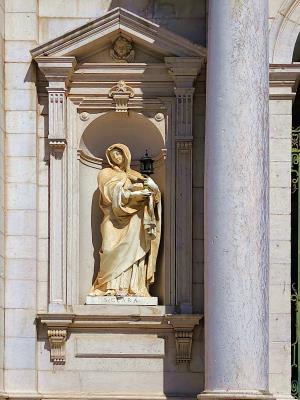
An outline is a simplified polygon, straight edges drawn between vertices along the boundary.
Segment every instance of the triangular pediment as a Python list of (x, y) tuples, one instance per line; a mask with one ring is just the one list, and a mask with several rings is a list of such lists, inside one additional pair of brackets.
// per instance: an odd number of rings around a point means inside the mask
[(121, 35), (130, 40), (134, 43), (136, 58), (134, 62), (159, 62), (165, 57), (206, 57), (206, 50), (204, 47), (197, 45), (182, 37), (171, 32), (152, 22), (122, 8), (118, 7), (110, 11), (104, 15), (80, 27), (66, 33), (35, 48), (31, 51), (33, 58), (41, 56), (60, 57), (76, 57), (77, 61), (92, 62), (109, 62), (109, 48), (117, 37)]

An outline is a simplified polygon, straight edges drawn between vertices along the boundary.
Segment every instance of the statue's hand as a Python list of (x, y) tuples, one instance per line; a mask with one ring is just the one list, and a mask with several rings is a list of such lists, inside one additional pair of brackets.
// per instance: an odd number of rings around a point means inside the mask
[(144, 180), (144, 185), (145, 185), (155, 193), (156, 193), (159, 189), (156, 183), (154, 182), (152, 178), (148, 177)]
[(151, 196), (151, 192), (147, 189), (142, 189), (144, 190), (135, 191), (130, 193), (130, 198), (131, 198), (138, 201), (142, 201), (150, 197)]

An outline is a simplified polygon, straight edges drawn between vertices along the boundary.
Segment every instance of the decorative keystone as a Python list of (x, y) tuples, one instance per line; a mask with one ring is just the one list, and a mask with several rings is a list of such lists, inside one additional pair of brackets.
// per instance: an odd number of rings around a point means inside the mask
[(115, 108), (116, 112), (127, 112), (128, 110), (128, 104), (129, 98), (133, 98), (134, 96), (134, 92), (132, 88), (125, 83), (125, 81), (121, 80), (114, 86), (109, 90), (108, 97), (114, 98), (113, 99), (115, 103)]
[(48, 335), (50, 346), (50, 357), (51, 363), (52, 361), (54, 365), (60, 365), (65, 363), (65, 343), (67, 336), (67, 330), (65, 329), (48, 329)]

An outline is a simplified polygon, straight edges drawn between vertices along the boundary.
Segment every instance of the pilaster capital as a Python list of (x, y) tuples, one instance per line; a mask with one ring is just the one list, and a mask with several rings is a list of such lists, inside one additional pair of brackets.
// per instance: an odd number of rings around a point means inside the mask
[(60, 82), (64, 85), (61, 86), (67, 86), (70, 80), (76, 66), (77, 62), (75, 57), (55, 57), (43, 56), (39, 56), (34, 59), (37, 63), (39, 68), (49, 83), (50, 87), (54, 82), (54, 85)]
[(187, 89), (189, 88), (193, 88), (195, 80), (200, 71), (203, 64), (204, 64), (205, 58), (203, 57), (165, 57), (165, 62), (174, 81), (176, 89), (183, 88)]

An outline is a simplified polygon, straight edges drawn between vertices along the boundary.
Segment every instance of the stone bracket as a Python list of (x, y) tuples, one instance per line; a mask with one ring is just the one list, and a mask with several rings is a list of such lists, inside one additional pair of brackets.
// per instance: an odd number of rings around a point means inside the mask
[[(102, 329), (106, 331), (109, 330), (113, 333), (122, 330), (129, 330), (133, 333), (144, 331), (159, 334), (172, 331), (174, 332), (176, 347), (176, 364), (189, 364), (192, 357), (192, 345), (194, 328), (204, 316), (200, 314), (165, 314), (149, 316), (148, 312), (139, 315), (135, 314), (122, 314), (122, 306), (114, 305), (109, 307), (112, 314), (103, 315), (92, 313), (84, 313), (80, 314), (68, 313), (53, 313), (37, 314), (37, 320), (47, 326), (48, 338), (50, 346), (50, 360), (55, 365), (60, 365), (65, 363), (66, 359), (65, 344), (69, 335), (73, 330), (78, 328), (85, 332), (94, 331), (101, 332)], [(102, 307), (93, 305), (92, 309), (97, 308), (100, 313)], [(82, 306), (88, 311), (88, 306)], [(151, 307), (159, 309), (161, 306)], [(143, 307), (146, 311), (148, 307)], [(134, 305), (129, 307), (136, 308)], [(118, 314), (115, 312), (121, 310)]]
[(192, 347), (193, 335), (194, 327), (199, 324), (199, 317), (195, 315), (185, 315), (177, 315), (169, 316), (169, 322), (173, 327), (175, 336), (176, 350), (176, 364), (189, 364), (192, 358)]
[(48, 329), (48, 335), (50, 347), (50, 359), (53, 364), (56, 365), (64, 364), (65, 362), (65, 343), (67, 336), (67, 330), (65, 329)]
[(66, 315), (64, 318), (58, 317), (58, 314), (49, 314), (43, 316), (46, 318), (41, 318), (37, 317), (42, 324), (46, 324), (48, 337), (50, 348), (50, 361), (55, 365), (61, 365), (65, 364), (65, 343), (67, 339), (68, 335), (68, 329), (72, 321), (71, 317)]

